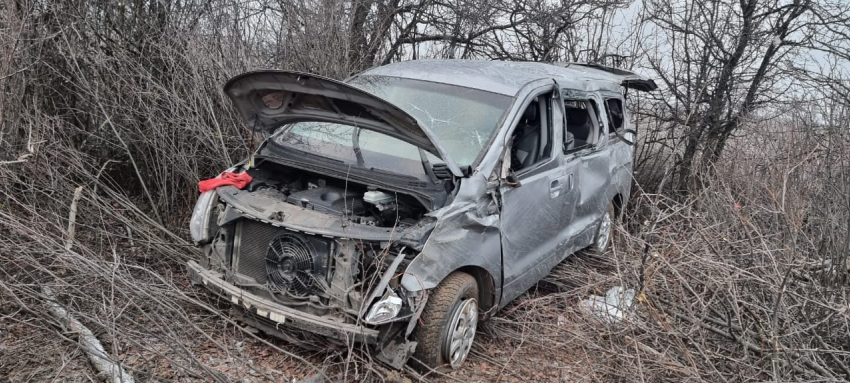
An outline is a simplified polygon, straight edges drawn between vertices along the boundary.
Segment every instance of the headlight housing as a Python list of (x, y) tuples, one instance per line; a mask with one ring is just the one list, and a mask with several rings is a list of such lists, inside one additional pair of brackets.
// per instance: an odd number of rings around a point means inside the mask
[(200, 244), (208, 242), (212, 239), (213, 234), (210, 229), (211, 212), (216, 200), (215, 189), (201, 194), (195, 205), (190, 221), (190, 233), (193, 240), (196, 244)]
[(387, 322), (395, 318), (400, 313), (402, 306), (402, 300), (393, 290), (388, 288), (387, 291), (381, 299), (374, 304), (372, 306), (364, 318), (365, 322), (375, 325)]

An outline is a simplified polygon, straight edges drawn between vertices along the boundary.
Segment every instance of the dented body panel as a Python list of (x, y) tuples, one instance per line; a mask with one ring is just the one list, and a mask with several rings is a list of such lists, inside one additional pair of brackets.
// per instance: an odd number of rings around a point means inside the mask
[[(338, 340), (367, 342), (380, 351), (378, 359), (400, 368), (417, 346), (411, 337), (431, 291), (456, 270), (471, 274), (478, 284), (480, 317), (488, 317), (534, 285), (567, 256), (592, 244), (603, 215), (611, 204), (625, 205), (629, 197), (633, 151), (627, 140), (635, 138), (624, 121), (613, 119), (606, 105), (612, 100), (623, 102), (623, 86), (645, 91), (651, 84), (632, 73), (589, 66), (449, 60), (426, 60), (398, 63), (365, 71), (347, 80), (355, 84), (358, 78), (402, 78), (429, 83), (429, 90), (444, 84), (511, 98), (487, 136), (475, 137), (482, 150), (461, 166), (450, 159), (457, 156), (428, 123), (412, 115), (428, 115), (436, 122), (443, 104), (424, 111), (422, 105), (396, 105), (345, 84), (315, 76), (285, 72), (257, 72), (230, 81), (227, 88), (249, 125), (275, 133), (252, 158), (230, 170), (249, 172), (255, 179), (244, 191), (228, 185), (201, 199), (192, 218), (192, 236), (205, 252), (202, 260), (188, 263), (193, 280), (231, 302), (245, 321), (292, 341), (309, 332)], [(399, 161), (421, 161), (421, 174), (392, 174), (366, 165), (359, 127), (349, 132), (329, 124), (355, 124), (417, 146), (420, 154), (400, 153)], [(305, 132), (296, 149), (272, 143), (274, 137), (289, 134), (295, 126), (345, 132), (331, 139)], [(272, 110), (259, 111), (269, 91), (282, 91), (283, 104), (308, 93), (320, 110), (296, 102), (291, 115), (272, 98)], [(322, 158), (309, 151), (312, 140), (353, 152), (356, 162)], [(314, 119), (319, 125), (296, 125)], [(361, 102), (361, 111), (347, 104)], [(440, 158), (427, 157), (423, 150)]]
[[(406, 272), (401, 281), (403, 287), (410, 291), (433, 289), (446, 276), (456, 270), (470, 266), (479, 267), (487, 271), (495, 281), (501, 281), (501, 271), (500, 224), (498, 210), (494, 197), (487, 193), (487, 181), (479, 173), (462, 181), (454, 201), (447, 207), (437, 210), (433, 214), (437, 221), (434, 229), (421, 252), (408, 266)], [(457, 256), (445, 256), (453, 253)]]

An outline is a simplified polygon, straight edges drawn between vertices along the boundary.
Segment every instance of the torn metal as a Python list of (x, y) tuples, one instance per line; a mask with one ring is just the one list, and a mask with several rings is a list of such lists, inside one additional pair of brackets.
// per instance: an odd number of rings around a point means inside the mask
[[(192, 215), (190, 232), (205, 256), (188, 264), (193, 280), (230, 302), (248, 324), (292, 341), (299, 332), (318, 334), (340, 343), (364, 342), (377, 349), (376, 358), (400, 369), (418, 347), (434, 347), (414, 338), (431, 295), (454, 272), (473, 276), (477, 293), (465, 307), (477, 307), (484, 320), (537, 282), (569, 254), (598, 242), (612, 207), (624, 206), (629, 197), (633, 150), (618, 137), (630, 136), (627, 115), (609, 119), (608, 102), (623, 99), (622, 85), (643, 91), (651, 87), (631, 72), (584, 66), (451, 60), (421, 60), (375, 68), (341, 82), (296, 72), (265, 71), (236, 76), (225, 88), (250, 127), (270, 134), (251, 160), (229, 170), (248, 172), (254, 180), (243, 190), (228, 185), (202, 195)], [(464, 360), (456, 354), (444, 360)]]

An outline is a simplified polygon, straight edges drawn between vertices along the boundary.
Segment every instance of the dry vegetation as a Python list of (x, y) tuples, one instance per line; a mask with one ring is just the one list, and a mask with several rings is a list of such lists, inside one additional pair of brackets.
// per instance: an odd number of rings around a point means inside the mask
[[(848, 83), (836, 71), (808, 72), (793, 68), (796, 77), (812, 81), (791, 99), (775, 88), (791, 69), (777, 63), (753, 104), (770, 107), (739, 116), (721, 154), (684, 178), (700, 186), (682, 190), (681, 154), (697, 124), (711, 136), (713, 118), (751, 111), (730, 99), (747, 97), (753, 66), (731, 68), (736, 75), (718, 109), (641, 99), (635, 192), (618, 231), (612, 254), (579, 254), (558, 267), (548, 279), (482, 326), (467, 367), (448, 376), (387, 371), (360, 349), (311, 349), (268, 338), (230, 320), (225, 307), (189, 285), (183, 263), (196, 256), (185, 229), (198, 182), (247, 154), (251, 141), (220, 88), (229, 77), (249, 69), (271, 67), (307, 70), (338, 77), (377, 63), (422, 56), (556, 60), (604, 60), (613, 50), (620, 61), (641, 62), (609, 39), (610, 10), (627, 2), (565, 2), (545, 13), (528, 2), (501, 1), (485, 6), (466, 1), (454, 6), (426, 0), (381, 2), (364, 10), (361, 2), (264, 2), (148, 1), (132, 2), (4, 0), (0, 7), (0, 381), (97, 381), (74, 334), (48, 314), (47, 285), (62, 305), (96, 334), (109, 354), (141, 382), (280, 381), (326, 376), (330, 381), (641, 381), (850, 381), (850, 147)], [(627, 321), (603, 324), (577, 309), (578, 300), (621, 285), (638, 290), (638, 301)], [(689, 70), (725, 73), (723, 68), (687, 63)], [(431, 30), (415, 33), (416, 23), (429, 23)], [(698, 98), (708, 86), (688, 87)], [(677, 74), (666, 87), (686, 78)], [(747, 59), (760, 52), (750, 47)]]

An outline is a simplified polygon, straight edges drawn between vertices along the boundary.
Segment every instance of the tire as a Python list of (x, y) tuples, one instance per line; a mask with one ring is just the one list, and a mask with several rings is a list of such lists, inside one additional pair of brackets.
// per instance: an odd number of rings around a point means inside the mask
[[(459, 368), (465, 359), (474, 340), (474, 332), (477, 327), (478, 313), (477, 303), (478, 295), (478, 288), (475, 278), (464, 272), (454, 272), (447, 277), (432, 291), (420, 318), (420, 322), (413, 333), (413, 337), (418, 343), (413, 357), (426, 366), (441, 371), (448, 371)], [(460, 361), (453, 361), (448, 355), (448, 350), (452, 345), (448, 340), (450, 326), (454, 323), (456, 329), (461, 327), (461, 323), (466, 317), (471, 324), (471, 335), (468, 326), (465, 331), (451, 331), (460, 336), (472, 336), (468, 340), (468, 346), (465, 340), (459, 341), (460, 349), (467, 349)], [(474, 313), (471, 319), (468, 315), (473, 309)]]
[(604, 253), (610, 246), (613, 229), (613, 224), (616, 218), (615, 206), (613, 202), (611, 202), (601, 220), (594, 236), (594, 241), (590, 248), (599, 253)]

